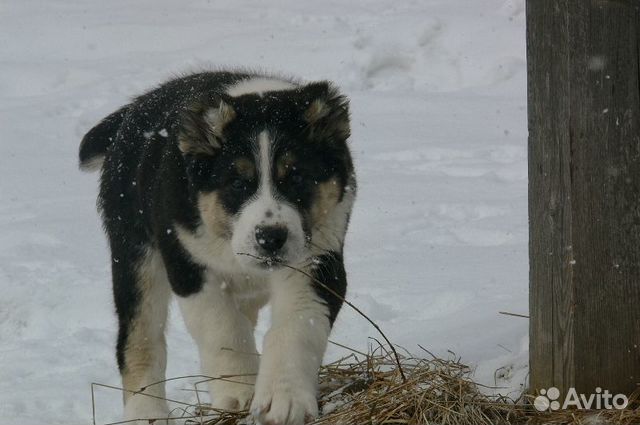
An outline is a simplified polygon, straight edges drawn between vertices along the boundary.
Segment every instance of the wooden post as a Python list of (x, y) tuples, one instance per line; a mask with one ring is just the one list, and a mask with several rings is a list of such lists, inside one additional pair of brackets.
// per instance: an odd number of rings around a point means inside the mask
[(640, 383), (640, 0), (527, 0), (527, 15), (529, 146), (530, 284), (530, 386), (531, 392), (555, 386), (564, 394), (572, 386), (580, 393), (591, 394), (599, 387), (618, 393), (630, 394)]

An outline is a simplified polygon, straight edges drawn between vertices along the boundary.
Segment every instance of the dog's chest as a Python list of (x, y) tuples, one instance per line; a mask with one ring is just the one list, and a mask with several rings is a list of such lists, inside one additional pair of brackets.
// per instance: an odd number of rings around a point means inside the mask
[(222, 292), (230, 297), (240, 304), (257, 304), (261, 306), (267, 303), (269, 299), (269, 284), (267, 280), (258, 276), (242, 273), (230, 275), (225, 275), (217, 276), (215, 284), (219, 285)]

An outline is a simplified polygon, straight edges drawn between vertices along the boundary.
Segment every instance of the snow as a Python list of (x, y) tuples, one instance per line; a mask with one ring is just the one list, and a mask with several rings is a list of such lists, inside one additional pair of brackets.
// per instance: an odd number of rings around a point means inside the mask
[[(475, 378), (486, 384), (500, 386), (503, 393), (517, 392), (527, 376), (527, 319), (502, 315), (498, 311), (528, 314), (526, 92), (524, 0), (395, 0), (306, 2), (284, 0), (269, 3), (154, 0), (126, 1), (4, 1), (0, 15), (0, 129), (0, 288), (0, 424), (66, 424), (91, 422), (91, 382), (120, 385), (114, 354), (116, 323), (111, 299), (108, 252), (95, 207), (97, 175), (77, 171), (77, 150), (81, 137), (96, 122), (135, 95), (173, 75), (210, 66), (246, 66), (278, 71), (311, 79), (331, 79), (350, 95), (353, 118), (352, 144), (359, 180), (358, 197), (346, 246), (350, 300), (375, 320), (391, 340), (417, 354), (419, 343), (440, 356), (451, 356), (449, 349), (475, 368)], [(168, 378), (199, 373), (197, 353), (174, 307), (169, 335)], [(330, 339), (365, 351), (376, 330), (345, 305)], [(97, 422), (104, 423), (120, 420), (121, 394), (102, 388), (96, 391)], [(193, 401), (188, 381), (168, 384), (169, 398)], [(344, 349), (330, 344), (327, 361), (345, 354)], [(263, 314), (258, 333), (260, 338), (268, 326)]]

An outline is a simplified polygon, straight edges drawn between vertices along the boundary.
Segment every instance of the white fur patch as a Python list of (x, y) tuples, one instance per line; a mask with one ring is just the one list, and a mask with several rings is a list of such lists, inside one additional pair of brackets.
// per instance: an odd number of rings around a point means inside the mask
[(258, 139), (259, 149), (258, 162), (260, 170), (260, 179), (261, 183), (260, 188), (261, 192), (268, 197), (272, 197), (272, 180), (271, 176), (272, 162), (272, 153), (270, 136), (268, 132), (265, 130), (259, 134)]
[(141, 395), (135, 395), (125, 404), (124, 413), (124, 417), (126, 422), (135, 425), (150, 425), (150, 419), (157, 419), (152, 423), (159, 425), (176, 424), (179, 422), (167, 420), (170, 416), (166, 401)]
[(264, 92), (272, 91), (287, 90), (293, 89), (298, 86), (290, 82), (274, 78), (261, 78), (256, 77), (240, 81), (239, 82), (227, 88), (227, 92), (230, 96), (237, 97), (246, 94), (255, 94), (262, 96)]
[(80, 162), (80, 168), (82, 171), (89, 172), (97, 171), (101, 169), (103, 165), (105, 159), (105, 155), (97, 155), (88, 160)]
[(222, 272), (233, 273), (239, 270), (239, 265), (229, 243), (215, 235), (204, 225), (199, 225), (194, 233), (178, 224), (174, 225), (178, 239), (182, 245), (193, 256), (197, 263)]

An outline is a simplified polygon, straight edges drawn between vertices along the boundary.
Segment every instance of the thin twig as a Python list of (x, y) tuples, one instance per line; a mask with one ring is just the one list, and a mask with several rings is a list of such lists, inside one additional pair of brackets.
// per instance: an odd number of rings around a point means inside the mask
[(500, 311), (497, 313), (504, 315), (506, 315), (516, 317), (525, 318), (529, 319), (530, 317), (531, 316), (515, 313), (506, 312), (502, 311)]
[(180, 401), (154, 395), (136, 391), (130, 390), (124, 388), (100, 383), (92, 382), (91, 385), (116, 390), (133, 394), (137, 394), (156, 399), (164, 400), (165, 401), (174, 403), (190, 407), (198, 407), (192, 404)]
[(328, 342), (339, 347), (346, 349), (355, 353), (359, 354), (363, 356), (367, 356), (367, 354), (350, 347), (334, 341), (330, 340), (328, 340)]
[(91, 387), (91, 393), (92, 413), (92, 425), (96, 425), (96, 417), (95, 400), (95, 396), (94, 385), (92, 382)]

